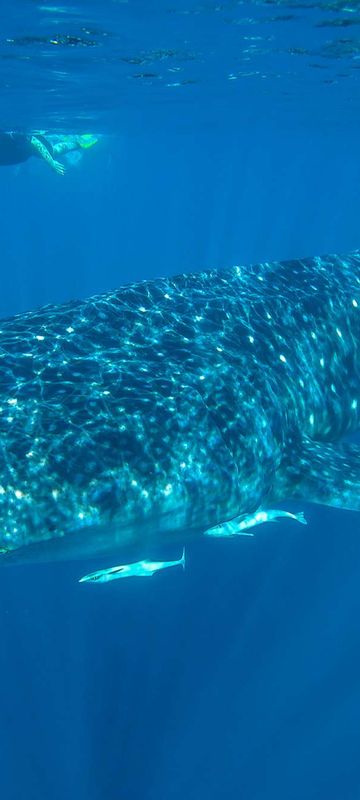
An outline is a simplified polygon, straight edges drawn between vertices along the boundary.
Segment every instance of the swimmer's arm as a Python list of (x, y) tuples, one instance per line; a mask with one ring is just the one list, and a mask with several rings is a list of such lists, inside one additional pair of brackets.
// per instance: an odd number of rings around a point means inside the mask
[(65, 167), (58, 161), (53, 158), (49, 151), (43, 143), (35, 136), (31, 136), (31, 146), (36, 150), (37, 154), (41, 157), (59, 174), (64, 175), (65, 173)]

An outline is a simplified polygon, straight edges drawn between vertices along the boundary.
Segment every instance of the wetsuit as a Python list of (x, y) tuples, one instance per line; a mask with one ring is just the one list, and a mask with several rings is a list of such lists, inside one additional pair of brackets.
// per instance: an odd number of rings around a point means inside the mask
[(34, 154), (31, 144), (30, 137), (21, 134), (11, 133), (0, 133), (0, 165), (11, 165), (21, 163), (25, 161)]
[(21, 163), (27, 160), (32, 156), (36, 156), (45, 160), (54, 170), (60, 174), (64, 174), (65, 168), (54, 156), (53, 147), (45, 137), (39, 134), (26, 135), (12, 132), (8, 133), (0, 132), (0, 165), (12, 165)]
[(58, 173), (63, 175), (65, 171), (65, 166), (57, 160), (57, 156), (68, 153), (74, 150), (87, 149), (93, 146), (98, 141), (97, 137), (91, 134), (75, 135), (68, 135), (64, 137), (55, 137), (54, 147), (48, 139), (39, 133), (27, 135), (14, 132), (0, 132), (0, 165), (13, 165), (21, 163), (27, 160), (32, 156), (36, 156), (43, 159)]

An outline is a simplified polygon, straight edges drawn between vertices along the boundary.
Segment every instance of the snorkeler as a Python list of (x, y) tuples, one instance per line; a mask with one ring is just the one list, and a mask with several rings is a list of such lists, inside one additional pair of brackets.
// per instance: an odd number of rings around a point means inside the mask
[[(76, 150), (87, 149), (97, 142), (97, 138), (90, 134), (80, 135), (58, 136), (53, 135), (47, 138), (41, 134), (22, 134), (14, 132), (0, 132), (0, 165), (14, 165), (24, 162), (34, 155), (43, 159), (60, 175), (64, 175), (66, 170), (65, 166), (55, 157)], [(50, 140), (54, 139), (54, 144)]]

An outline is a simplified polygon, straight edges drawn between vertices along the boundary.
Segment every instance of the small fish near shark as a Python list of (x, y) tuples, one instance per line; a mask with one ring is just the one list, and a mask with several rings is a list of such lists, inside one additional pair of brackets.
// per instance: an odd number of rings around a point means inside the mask
[(138, 283), (86, 300), (43, 308), (0, 321), (0, 553), (2, 564), (39, 560), (130, 557), (121, 569), (99, 570), (100, 580), (112, 574), (135, 575), (148, 564), (168, 564), (146, 560), (155, 547), (183, 544), (195, 537), (243, 535), (256, 525), (283, 516), (305, 522), (303, 515), (279, 510), (280, 504), (310, 502), (359, 511), (360, 507), (360, 447), (344, 438), (360, 428), (360, 251), (344, 257), (336, 255), (210, 271)]
[(280, 518), (287, 518), (295, 520), (303, 524), (307, 524), (303, 512), (293, 513), (283, 510), (270, 509), (266, 510), (260, 510), (252, 515), (237, 518), (215, 526), (205, 531), (205, 535), (216, 537), (232, 536), (237, 535), (253, 536), (254, 534), (248, 531), (255, 526), (269, 522), (273, 522)]
[(133, 563), (100, 570), (80, 578), (79, 582), (97, 582), (102, 583), (111, 581), (119, 578), (134, 577), (149, 577), (153, 575), (158, 571), (178, 566), (182, 566), (185, 571), (185, 548), (184, 548), (180, 559), (173, 561), (163, 561), (157, 562), (145, 560)]
[[(264, 523), (274, 521), (279, 518), (289, 518), (297, 521), (303, 524), (308, 524), (302, 512), (296, 514), (282, 510), (269, 510), (265, 511), (259, 511), (252, 515), (241, 518), (237, 518), (215, 526), (205, 531), (205, 535), (217, 537), (240, 535), (253, 537), (254, 533), (248, 533), (248, 529)], [(178, 560), (172, 561), (156, 562), (144, 560), (137, 562), (100, 570), (80, 578), (79, 582), (99, 582), (104, 583), (119, 578), (152, 576), (156, 572), (171, 567), (182, 565), (185, 571), (185, 548), (183, 548), (182, 557)]]

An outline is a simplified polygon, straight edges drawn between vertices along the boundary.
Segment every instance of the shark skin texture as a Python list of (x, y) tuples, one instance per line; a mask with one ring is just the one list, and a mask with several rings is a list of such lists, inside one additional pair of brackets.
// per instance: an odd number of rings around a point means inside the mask
[(154, 545), (181, 543), (211, 528), (287, 501), (304, 501), (360, 510), (360, 447), (342, 440), (359, 429), (360, 411), (360, 255), (359, 251), (344, 257), (337, 255), (209, 271), (137, 283), (87, 300), (46, 307), (0, 321), (0, 539), (1, 561), (89, 557), (133, 549), (144, 558)]

